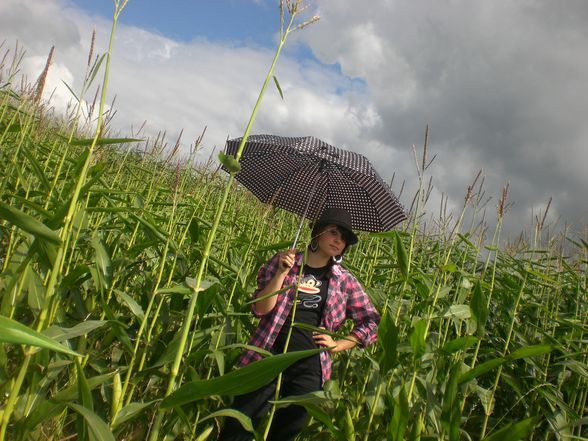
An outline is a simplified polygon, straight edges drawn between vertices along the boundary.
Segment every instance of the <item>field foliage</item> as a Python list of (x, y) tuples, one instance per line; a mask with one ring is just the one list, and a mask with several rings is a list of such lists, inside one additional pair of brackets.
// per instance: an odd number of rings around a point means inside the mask
[[(239, 418), (247, 428), (251, 422), (230, 410), (232, 397), (270, 380), (293, 361), (296, 355), (269, 356), (245, 369), (235, 369), (235, 363), (255, 325), (249, 303), (258, 267), (274, 253), (287, 247), (296, 229), (297, 217), (263, 205), (213, 164), (198, 164), (194, 157), (163, 156), (163, 139), (142, 142), (112, 137), (104, 130), (96, 137), (79, 127), (79, 114), (74, 110), (65, 119), (53, 115), (31, 90), (14, 90), (5, 73), (0, 88), (0, 380), (3, 439), (25, 440), (42, 439), (145, 439), (155, 423), (161, 439), (214, 439), (224, 416)], [(369, 348), (335, 355), (334, 378), (320, 394), (282, 399), (276, 406), (297, 402), (306, 406), (313, 417), (300, 440), (509, 439), (588, 439), (586, 415), (587, 385), (587, 243), (580, 238), (548, 238), (541, 218), (529, 238), (509, 248), (501, 244), (499, 231), (506, 202), (496, 216), (497, 230), (488, 232), (478, 216), (481, 188), (468, 188), (463, 211), (424, 225), (427, 191), (422, 184), (412, 206), (410, 220), (391, 233), (362, 233), (360, 243), (347, 254), (344, 265), (356, 275), (382, 314), (378, 342)], [(206, 245), (227, 185), (230, 189), (210, 250)], [(418, 173), (423, 185), (427, 166), (424, 159)], [(195, 313), (186, 325), (187, 312), (193, 305)]]

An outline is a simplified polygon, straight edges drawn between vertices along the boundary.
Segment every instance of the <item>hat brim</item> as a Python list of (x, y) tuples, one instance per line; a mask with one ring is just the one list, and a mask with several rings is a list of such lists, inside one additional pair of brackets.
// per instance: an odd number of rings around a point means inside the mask
[(347, 233), (348, 241), (347, 245), (353, 245), (358, 242), (358, 238), (356, 234), (351, 230), (349, 228), (347, 224), (343, 222), (340, 222), (334, 219), (314, 225), (314, 228), (320, 228), (326, 225), (336, 225), (344, 229)]

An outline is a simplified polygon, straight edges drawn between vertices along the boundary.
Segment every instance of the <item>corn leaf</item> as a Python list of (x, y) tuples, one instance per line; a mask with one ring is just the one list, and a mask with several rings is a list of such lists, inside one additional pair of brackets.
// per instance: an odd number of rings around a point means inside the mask
[(89, 439), (93, 441), (115, 441), (115, 439), (107, 424), (97, 415), (92, 411), (82, 406), (72, 403), (71, 402), (68, 406), (82, 416), (86, 421), (88, 429)]
[(470, 381), (479, 376), (488, 372), (505, 363), (507, 360), (502, 357), (492, 359), (480, 364), (461, 375), (459, 379), (459, 384)]
[(143, 403), (137, 402), (130, 403), (122, 408), (117, 415), (115, 420), (112, 426), (114, 430), (115, 429), (124, 423), (131, 420), (142, 413), (145, 409), (153, 405), (157, 401), (152, 401)]
[(283, 92), (276, 76), (274, 74), (273, 78), (274, 82), (282, 100), (284, 99)]
[(62, 345), (53, 339), (38, 332), (16, 321), (4, 316), (0, 316), (0, 342), (24, 345), (38, 347), (73, 356), (81, 356), (78, 353)]
[(532, 357), (543, 355), (548, 353), (555, 349), (557, 346), (553, 345), (543, 344), (533, 345), (520, 348), (511, 353), (507, 358), (511, 360), (515, 360), (523, 358)]
[(397, 232), (395, 235), (395, 240), (396, 250), (399, 267), (404, 278), (408, 277), (409, 266), (409, 262), (407, 253), (400, 235)]
[(472, 298), (470, 304), (470, 308), (472, 316), (476, 325), (476, 332), (478, 336), (482, 337), (485, 332), (485, 328), (488, 316), (488, 312), (487, 301), (481, 287), (481, 282), (478, 280), (475, 284), (473, 291)]
[(460, 441), (459, 432), (461, 416), (461, 412), (458, 400), (458, 380), (460, 372), (460, 365), (457, 364), (453, 366), (449, 375), (443, 396), (443, 400), (441, 412), (441, 422), (443, 426), (448, 434), (449, 441)]
[(90, 240), (90, 242), (94, 250), (94, 259), (96, 266), (100, 271), (104, 279), (106, 288), (109, 288), (112, 281), (113, 270), (110, 256), (102, 240), (98, 237), (94, 235)]
[(87, 334), (109, 322), (101, 320), (88, 320), (77, 324), (71, 328), (65, 328), (54, 325), (41, 332), (42, 334), (58, 342), (71, 339)]
[[(137, 142), (143, 141), (143, 139), (129, 138), (101, 138), (96, 141), (96, 145), (102, 145), (121, 144)], [(87, 139), (78, 139), (72, 140), (70, 144), (76, 146), (91, 146), (94, 140), (92, 137)]]
[[(92, 413), (93, 411), (93, 401), (90, 388), (83, 372), (83, 369), (77, 357), (75, 361), (76, 367), (78, 391), (78, 396), (81, 402), (82, 406)], [(80, 439), (86, 439), (89, 432), (88, 424), (80, 413), (77, 423), (77, 429)]]
[(115, 293), (123, 302), (138, 319), (143, 320), (144, 318), (144, 312), (142, 308), (132, 297), (120, 290), (115, 290)]
[[(50, 399), (42, 401), (35, 406), (30, 413), (22, 423), (21, 426), (25, 431), (33, 430), (37, 425), (61, 413), (66, 406), (68, 402), (78, 399), (78, 385), (74, 384), (58, 392)], [(113, 377), (114, 373), (109, 373), (87, 379), (88, 387), (92, 390), (105, 383)]]
[(516, 423), (511, 423), (489, 436), (484, 438), (483, 441), (517, 441), (525, 439), (531, 434), (535, 425), (535, 418), (531, 417)]
[(200, 420), (201, 422), (212, 419), (218, 417), (230, 417), (238, 420), (242, 427), (249, 432), (253, 433), (257, 440), (257, 434), (256, 434), (251, 420), (248, 416), (237, 410), (233, 409), (222, 409), (212, 413), (205, 417)]
[(425, 335), (426, 325), (426, 320), (420, 320), (415, 324), (412, 332), (409, 338), (410, 344), (413, 350), (414, 356), (415, 358), (419, 358), (425, 353), (426, 349)]
[(399, 393), (395, 403), (393, 415), (388, 427), (388, 438), (392, 441), (402, 441), (405, 439), (404, 435), (408, 426), (409, 408), (407, 397), (404, 387), (400, 387)]
[(398, 357), (397, 351), (399, 330), (394, 323), (393, 319), (390, 315), (389, 311), (386, 311), (380, 322), (378, 330), (378, 343), (382, 350), (382, 356), (379, 361), (380, 368), (383, 374), (384, 375), (396, 366)]
[(269, 357), (232, 371), (225, 375), (207, 380), (198, 380), (185, 384), (162, 401), (160, 408), (165, 409), (182, 405), (214, 395), (241, 395), (257, 389), (269, 383), (282, 371), (295, 362), (323, 351), (325, 349), (315, 349), (282, 354)]
[(24, 231), (33, 235), (37, 238), (40, 238), (54, 244), (59, 245), (61, 242), (59, 235), (54, 231), (38, 220), (27, 214), (3, 202), (0, 202), (0, 219), (4, 219)]
[(465, 337), (460, 337), (445, 343), (443, 347), (441, 348), (441, 352), (446, 354), (450, 354), (458, 351), (466, 349), (472, 346), (479, 341), (477, 337), (471, 336), (463, 336)]

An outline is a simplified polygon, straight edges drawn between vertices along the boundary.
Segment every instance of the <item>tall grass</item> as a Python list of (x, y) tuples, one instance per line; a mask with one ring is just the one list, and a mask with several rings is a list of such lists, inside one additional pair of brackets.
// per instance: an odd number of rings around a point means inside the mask
[[(263, 205), (212, 165), (198, 164), (195, 154), (181, 161), (174, 153), (161, 157), (162, 138), (147, 144), (109, 138), (107, 128), (91, 134), (78, 131), (80, 112), (75, 107), (65, 121), (52, 117), (47, 106), (36, 98), (37, 88), (17, 89), (14, 85), (15, 62), (5, 59), (0, 80), (0, 165), (5, 173), (0, 187), (0, 387), (2, 394), (2, 439), (26, 440), (80, 438), (105, 439), (214, 439), (223, 416), (237, 418), (249, 428), (250, 420), (229, 410), (233, 396), (273, 377), (294, 359), (289, 355), (271, 356), (245, 369), (234, 369), (235, 362), (255, 325), (249, 303), (259, 265), (276, 251), (287, 247), (298, 225), (295, 216)], [(409, 221), (395, 232), (362, 235), (360, 243), (346, 256), (345, 265), (358, 277), (382, 315), (378, 343), (369, 348), (336, 355), (333, 380), (317, 395), (279, 400), (278, 407), (295, 401), (306, 406), (313, 417), (300, 439), (394, 439), (587, 439), (585, 414), (588, 393), (586, 340), (588, 244), (585, 237), (549, 237), (543, 216), (537, 219), (532, 237), (512, 248), (501, 245), (501, 225), (508, 203), (505, 190), (496, 213), (496, 229), (488, 240), (479, 208), (483, 201), (483, 188), (479, 176), (465, 192), (463, 208), (452, 220), (443, 214), (425, 229), (429, 190), (426, 134), (422, 159), (418, 160), (419, 187)], [(101, 65), (89, 62), (89, 81)]]

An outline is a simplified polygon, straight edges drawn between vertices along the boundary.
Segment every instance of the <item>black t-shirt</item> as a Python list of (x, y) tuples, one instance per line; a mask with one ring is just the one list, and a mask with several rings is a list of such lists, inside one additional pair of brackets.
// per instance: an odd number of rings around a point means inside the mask
[[(295, 308), (295, 322), (307, 324), (317, 327), (319, 326), (322, 318), (323, 309), (326, 301), (329, 281), (328, 276), (330, 267), (314, 268), (305, 265), (303, 269), (301, 282), (298, 289), (298, 295), (297, 304), (293, 306), (292, 310), (286, 320), (276, 340), (272, 349), (273, 353), (279, 353), (283, 352), (292, 319), (292, 315)], [(298, 351), (317, 348), (313, 338), (312, 331), (297, 327), (293, 327), (288, 348), (288, 352)], [(319, 362), (318, 353), (317, 356), (304, 359), (295, 364), (297, 367), (315, 365)]]

